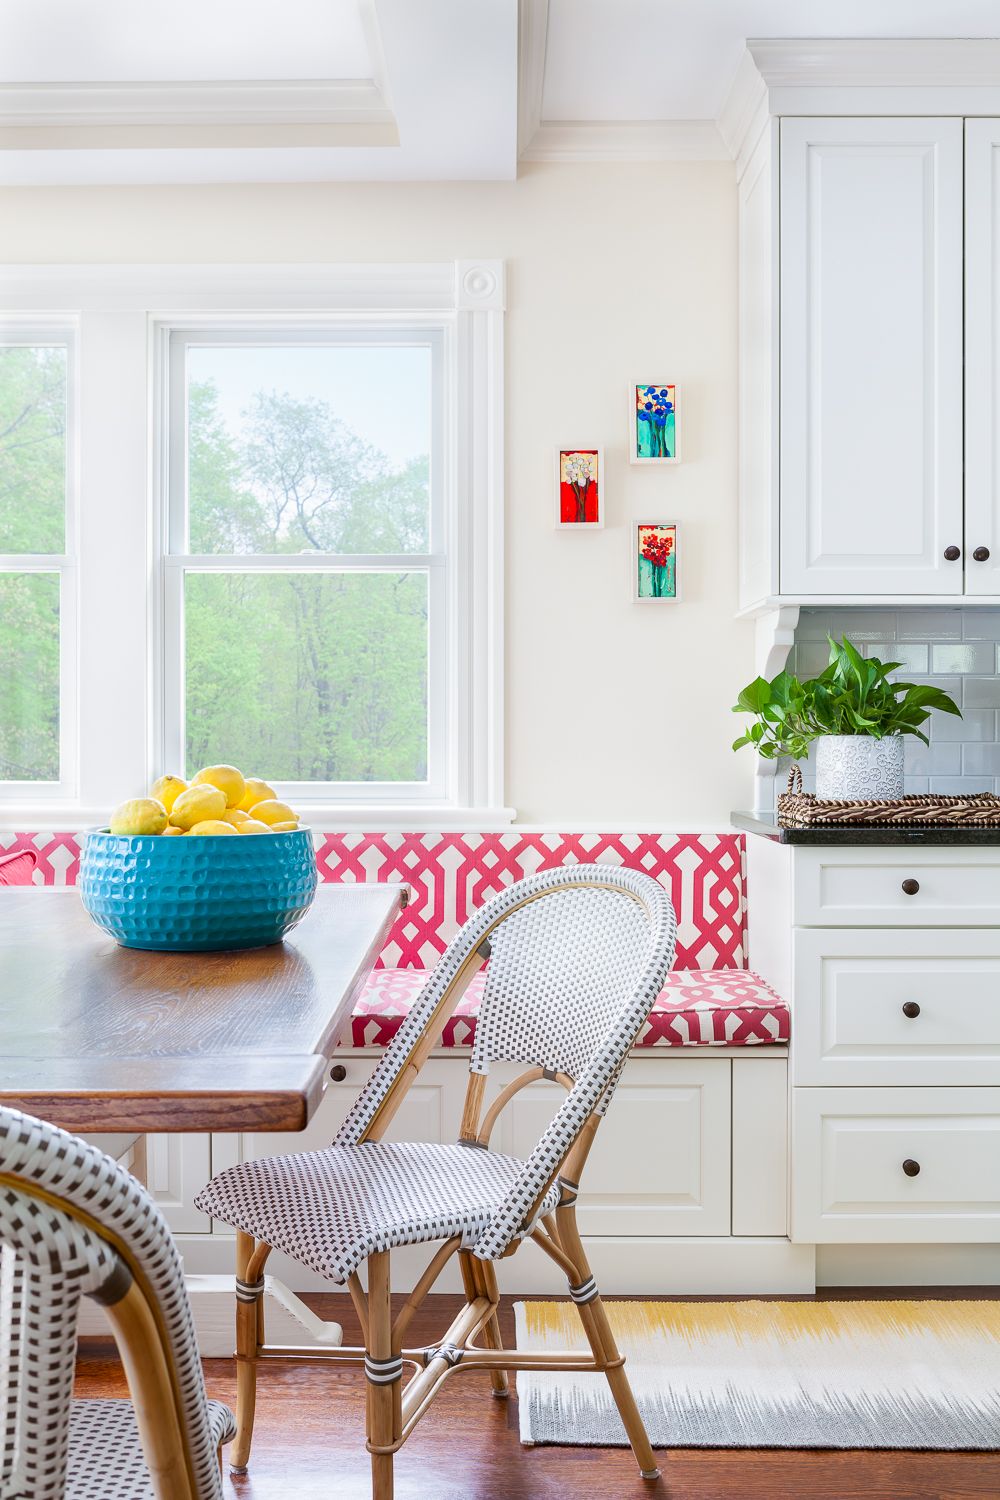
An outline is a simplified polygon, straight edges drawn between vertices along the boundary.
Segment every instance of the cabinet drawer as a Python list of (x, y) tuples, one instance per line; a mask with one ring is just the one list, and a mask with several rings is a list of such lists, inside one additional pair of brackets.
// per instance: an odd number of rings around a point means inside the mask
[(830, 930), (798, 928), (793, 935), (795, 1016), (792, 1031), (793, 1078), (796, 1085), (1000, 1085), (1000, 934), (991, 930)]
[[(816, 1243), (931, 1242), (983, 1242), (1000, 1237), (1000, 1088), (950, 1089), (801, 1088), (793, 1091), (793, 1126), (792, 1239)], [(908, 1176), (904, 1162), (920, 1169)]]
[(910, 854), (905, 847), (863, 849), (852, 847), (829, 849), (815, 847), (796, 850), (794, 889), (794, 922), (804, 926), (989, 926), (1000, 923), (1000, 850), (968, 848), (919, 849)]

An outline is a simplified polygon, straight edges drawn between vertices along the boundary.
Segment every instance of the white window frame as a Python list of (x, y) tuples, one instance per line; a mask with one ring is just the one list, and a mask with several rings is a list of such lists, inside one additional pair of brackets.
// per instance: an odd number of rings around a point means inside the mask
[(79, 627), (77, 573), (78, 537), (78, 408), (77, 329), (73, 317), (48, 318), (40, 314), (28, 317), (0, 313), (0, 346), (60, 347), (66, 350), (64, 550), (57, 554), (0, 553), (0, 574), (55, 574), (59, 580), (59, 777), (53, 781), (0, 780), (0, 810), (23, 805), (27, 799), (40, 798), (65, 806), (77, 796), (78, 759), (77, 662)]
[[(74, 729), (79, 751), (76, 781), (63, 801), (38, 788), (0, 813), (23, 829), (98, 825), (119, 800), (138, 793), (168, 766), (168, 692), (176, 695), (179, 667), (177, 559), (169, 554), (169, 353), (171, 332), (239, 327), (395, 334), (404, 329), (440, 338), (442, 394), (440, 526), (447, 535), (447, 567), (435, 560), (442, 533), (432, 534), (431, 554), (407, 562), (447, 576), (438, 612), (447, 620), (435, 690), (445, 702), (436, 764), (448, 768), (425, 786), (312, 788), (305, 816), (316, 828), (346, 826), (486, 827), (511, 821), (514, 810), (503, 806), (503, 351), (504, 267), (501, 261), (461, 261), (420, 265), (138, 266), (0, 267), (0, 328), (12, 317), (74, 319), (78, 329), (79, 459), (79, 691), (62, 720)], [(343, 564), (398, 569), (398, 558), (342, 560)], [(330, 567), (325, 559), (296, 559), (305, 567)], [(256, 559), (263, 569), (287, 564), (287, 559)], [(217, 567), (222, 558), (196, 560)]]
[[(164, 348), (168, 389), (167, 490), (163, 521), (162, 554), (164, 684), (158, 741), (162, 766), (185, 767), (184, 687), (184, 584), (190, 574), (411, 573), (425, 576), (428, 590), (428, 776), (424, 782), (293, 782), (269, 777), (278, 795), (302, 810), (314, 804), (442, 804), (448, 796), (451, 751), (447, 726), (457, 720), (448, 701), (451, 622), (453, 603), (451, 543), (461, 524), (451, 505), (457, 487), (450, 481), (444, 440), (449, 326), (437, 323), (370, 328), (353, 318), (283, 319), (252, 323), (239, 319), (169, 327)], [(291, 346), (406, 346), (430, 349), (432, 401), (430, 524), (429, 550), (423, 554), (399, 554), (290, 556), (286, 554), (192, 555), (188, 542), (186, 353), (191, 346)]]

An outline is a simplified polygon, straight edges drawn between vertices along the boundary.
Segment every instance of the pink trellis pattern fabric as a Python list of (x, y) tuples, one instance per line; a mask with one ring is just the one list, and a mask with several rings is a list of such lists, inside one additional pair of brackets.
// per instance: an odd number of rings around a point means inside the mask
[[(788, 1004), (751, 970), (672, 971), (636, 1039), (637, 1048), (787, 1044), (791, 1030)], [(392, 1040), (427, 979), (426, 971), (414, 969), (376, 969), (353, 1010), (351, 1040), (354, 1047), (382, 1047)], [(482, 971), (473, 978), (443, 1032), (440, 1044), (447, 1048), (472, 1047), (486, 974)]]
[[(468, 916), (502, 888), (533, 874), (576, 863), (620, 865), (647, 873), (669, 890), (679, 923), (675, 969), (744, 969), (746, 961), (746, 912), (743, 835), (737, 834), (632, 833), (620, 834), (529, 833), (509, 832), (317, 833), (318, 875), (325, 881), (400, 881), (409, 884), (412, 896), (379, 960), (379, 967), (431, 969)], [(30, 849), (37, 857), (34, 884), (75, 884), (79, 873), (80, 839), (75, 833), (17, 833), (0, 838), (0, 850)]]
[(321, 879), (340, 881), (404, 881), (411, 887), (411, 902), (402, 914), (381, 957), (379, 967), (431, 969), (446, 946), (469, 916), (494, 894), (518, 880), (575, 863), (619, 865), (646, 873), (668, 889), (679, 920), (676, 969), (743, 968), (745, 963), (744, 841), (740, 834), (602, 834), (524, 833), (511, 831), (486, 833), (338, 833), (321, 836), (317, 856)]

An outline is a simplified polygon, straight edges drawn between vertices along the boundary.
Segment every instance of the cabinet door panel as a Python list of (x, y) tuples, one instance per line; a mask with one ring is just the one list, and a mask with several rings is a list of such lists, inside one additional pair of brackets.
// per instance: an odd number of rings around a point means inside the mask
[(209, 1133), (171, 1134), (150, 1133), (146, 1138), (146, 1186), (174, 1233), (192, 1233), (209, 1232), (210, 1219), (194, 1207), (194, 1198), (212, 1176), (211, 1153), (211, 1137)]
[[(629, 1060), (607, 1115), (599, 1129), (583, 1175), (577, 1215), (582, 1232), (595, 1235), (722, 1235), (730, 1233), (731, 1069), (729, 1058), (657, 1058)], [(515, 1096), (501, 1120), (502, 1148), (520, 1157), (529, 1155), (565, 1094), (558, 1086), (538, 1083)]]
[[(1000, 594), (1000, 374), (996, 365), (1000, 354), (1000, 120), (978, 119), (966, 121), (966, 373), (965, 396), (966, 447), (965, 500), (966, 591), (971, 595)], [(977, 559), (974, 552), (985, 549), (990, 556)]]
[(963, 585), (962, 560), (945, 561), (945, 548), (962, 545), (962, 300), (963, 296), (962, 121), (954, 119), (785, 119), (781, 128), (781, 589), (791, 594), (961, 594)]

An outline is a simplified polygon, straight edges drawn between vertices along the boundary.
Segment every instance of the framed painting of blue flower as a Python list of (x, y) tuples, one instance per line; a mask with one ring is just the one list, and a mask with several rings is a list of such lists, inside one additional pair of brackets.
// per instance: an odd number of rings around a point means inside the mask
[(672, 464), (680, 461), (680, 434), (679, 389), (675, 383), (637, 383), (629, 387), (629, 458), (633, 464)]

